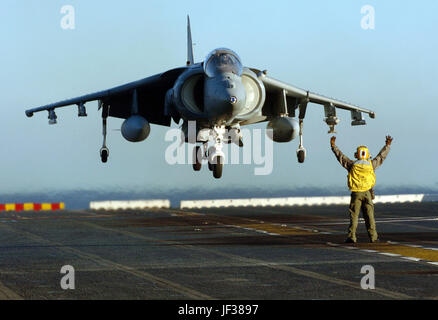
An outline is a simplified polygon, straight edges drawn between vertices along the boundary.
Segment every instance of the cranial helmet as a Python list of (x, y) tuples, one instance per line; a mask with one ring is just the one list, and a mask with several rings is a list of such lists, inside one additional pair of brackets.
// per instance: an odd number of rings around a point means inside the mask
[(365, 146), (359, 146), (354, 156), (359, 160), (367, 160), (372, 156), (370, 156), (368, 148)]

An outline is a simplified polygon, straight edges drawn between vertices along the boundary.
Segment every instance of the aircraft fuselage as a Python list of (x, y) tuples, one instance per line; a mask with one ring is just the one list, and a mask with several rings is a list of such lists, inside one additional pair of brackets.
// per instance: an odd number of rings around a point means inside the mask
[(187, 121), (196, 120), (199, 127), (228, 126), (236, 125), (257, 113), (261, 114), (261, 109), (264, 103), (265, 93), (263, 84), (251, 70), (243, 67), (237, 54), (228, 49), (216, 49), (209, 54), (204, 62), (190, 66), (177, 80), (173, 88), (169, 90), (166, 100), (166, 109), (177, 111), (170, 114)]

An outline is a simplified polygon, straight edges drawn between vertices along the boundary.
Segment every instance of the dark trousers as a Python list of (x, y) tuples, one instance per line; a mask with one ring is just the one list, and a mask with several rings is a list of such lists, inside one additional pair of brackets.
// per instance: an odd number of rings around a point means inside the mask
[(365, 192), (351, 192), (351, 199), (349, 208), (350, 218), (350, 225), (348, 229), (348, 237), (354, 241), (357, 241), (356, 235), (356, 231), (358, 224), (358, 217), (362, 208), (363, 216), (369, 237), (371, 241), (377, 240), (378, 236), (376, 229), (375, 221), (374, 216), (374, 206), (371, 194), (369, 190)]

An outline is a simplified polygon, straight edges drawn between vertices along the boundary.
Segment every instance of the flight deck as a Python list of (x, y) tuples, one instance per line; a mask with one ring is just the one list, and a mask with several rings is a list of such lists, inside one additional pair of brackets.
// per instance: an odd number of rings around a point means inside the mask
[[(438, 299), (438, 202), (422, 203), (376, 204), (376, 219), (380, 242), (369, 244), (363, 220), (358, 223), (358, 244), (344, 244), (348, 223), (348, 206), (342, 205), (303, 207), (256, 207), (197, 209), (160, 209), (117, 211), (84, 210), (44, 212), (2, 212), (0, 216), (0, 299), (104, 299), (195, 300), (226, 299), (247, 300), (337, 299)], [(62, 289), (61, 280), (68, 273), (60, 273), (64, 265), (74, 268), (74, 289)], [(364, 266), (372, 267), (374, 274), (374, 288), (363, 288)]]

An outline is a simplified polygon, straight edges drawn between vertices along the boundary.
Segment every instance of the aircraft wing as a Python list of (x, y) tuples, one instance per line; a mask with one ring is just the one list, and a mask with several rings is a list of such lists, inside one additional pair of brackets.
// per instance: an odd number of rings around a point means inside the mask
[(336, 125), (339, 121), (336, 116), (336, 109), (343, 109), (351, 112), (352, 125), (362, 125), (366, 124), (362, 116), (363, 113), (368, 114), (371, 118), (375, 118), (375, 112), (357, 106), (346, 102), (331, 98), (293, 86), (267, 76), (265, 72), (258, 72), (258, 77), (264, 84), (266, 91), (266, 98), (262, 113), (268, 117), (275, 116), (285, 110), (291, 115), (295, 117), (295, 110), (299, 110), (299, 118), (303, 120), (308, 102), (323, 105), (327, 124), (330, 126)]
[(50, 104), (24, 111), (28, 117), (32, 117), (34, 113), (42, 111), (48, 111), (51, 120), (51, 112), (58, 108), (75, 105), (78, 107), (78, 116), (86, 116), (84, 105), (87, 102), (99, 100), (99, 108), (103, 106), (108, 106), (108, 116), (126, 119), (131, 115), (132, 107), (135, 99), (139, 115), (143, 116), (151, 123), (161, 125), (170, 126), (171, 120), (170, 116), (165, 113), (164, 104), (166, 92), (171, 88), (178, 77), (187, 68), (176, 68), (169, 71), (109, 89)]

